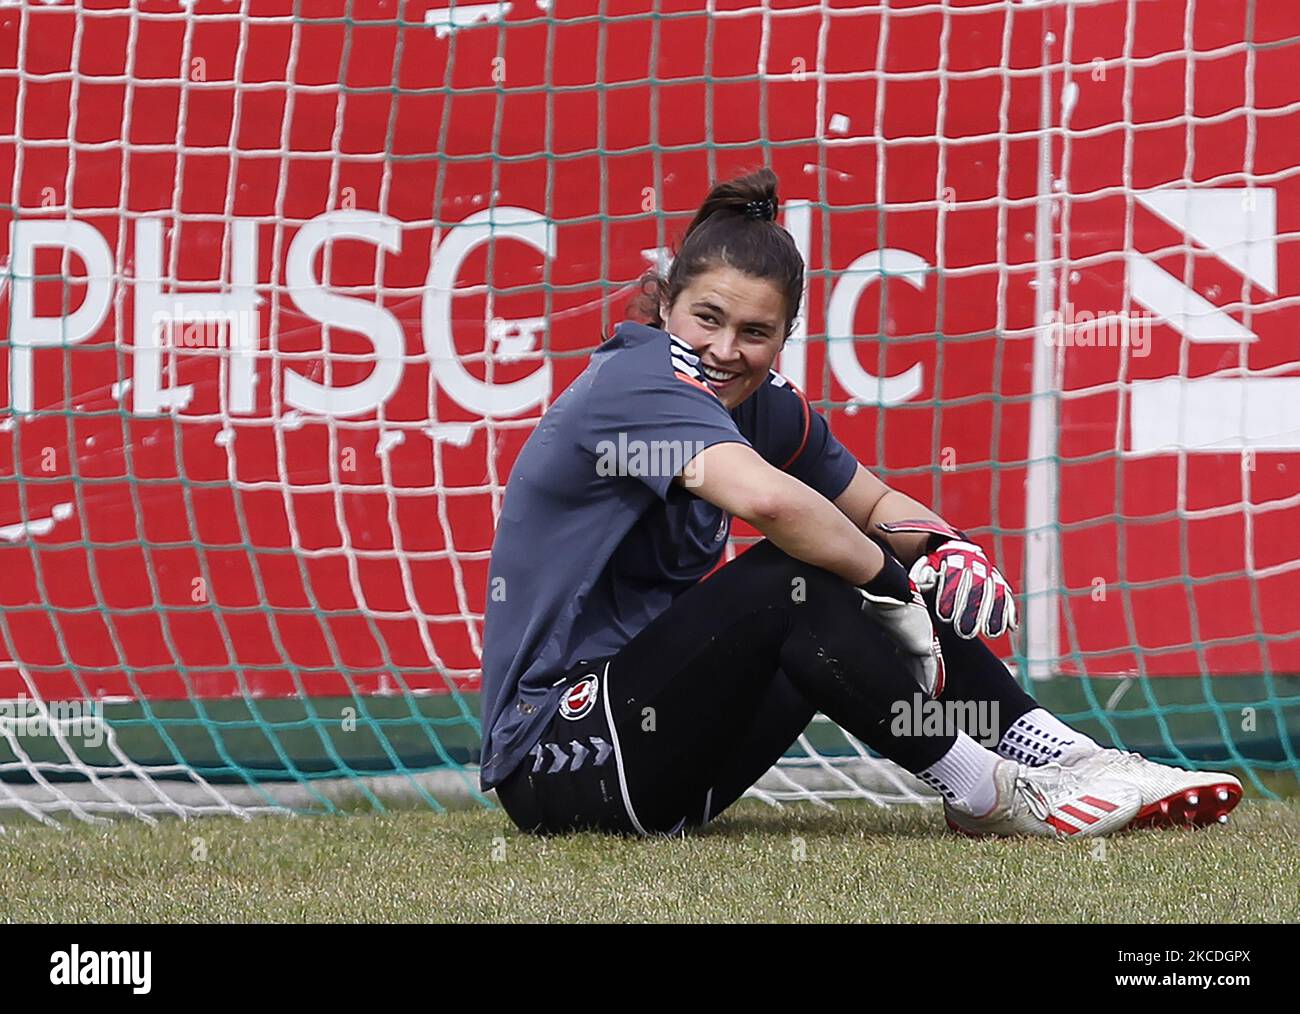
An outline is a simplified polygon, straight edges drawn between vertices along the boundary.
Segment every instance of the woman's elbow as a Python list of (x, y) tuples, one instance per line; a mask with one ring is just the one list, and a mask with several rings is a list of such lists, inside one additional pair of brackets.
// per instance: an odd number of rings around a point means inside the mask
[(737, 512), (742, 519), (761, 531), (787, 523), (798, 513), (798, 506), (784, 491), (770, 490), (762, 490), (755, 492), (746, 498), (744, 513)]

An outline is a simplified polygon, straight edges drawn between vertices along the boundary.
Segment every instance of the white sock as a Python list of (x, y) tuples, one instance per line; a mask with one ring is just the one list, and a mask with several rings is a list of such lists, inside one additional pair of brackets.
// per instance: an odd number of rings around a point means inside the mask
[(981, 816), (989, 812), (997, 802), (993, 771), (999, 761), (998, 756), (978, 743), (964, 732), (958, 732), (955, 743), (943, 757), (918, 774), (919, 778), (940, 792), (956, 808), (976, 816)]
[(997, 747), (997, 754), (1033, 767), (1048, 763), (1068, 761), (1071, 756), (1078, 753), (1088, 753), (1102, 749), (1094, 740), (1066, 725), (1044, 708), (1035, 708), (1017, 719), (1003, 735)]

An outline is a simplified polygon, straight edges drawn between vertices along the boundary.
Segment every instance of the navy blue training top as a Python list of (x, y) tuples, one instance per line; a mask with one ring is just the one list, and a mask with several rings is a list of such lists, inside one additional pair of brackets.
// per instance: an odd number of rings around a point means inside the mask
[(484, 631), (481, 698), (483, 731), (480, 778), (485, 790), (502, 782), (537, 743), (566, 691), (564, 676), (581, 660), (613, 656), (681, 594), (713, 569), (725, 548), (731, 518), (672, 479), (703, 449), (722, 442), (741, 442), (831, 500), (842, 494), (858, 465), (799, 391), (776, 371), (736, 409), (728, 411), (709, 385), (689, 344), (661, 330), (627, 321), (594, 352), (586, 369), (555, 401), (523, 446), (509, 478), (491, 552)]

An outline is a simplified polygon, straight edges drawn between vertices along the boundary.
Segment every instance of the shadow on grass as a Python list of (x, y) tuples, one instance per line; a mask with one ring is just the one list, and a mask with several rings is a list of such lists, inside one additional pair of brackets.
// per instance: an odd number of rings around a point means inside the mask
[(932, 806), (879, 807), (868, 803), (839, 803), (832, 809), (812, 804), (788, 804), (779, 809), (750, 801), (743, 801), (726, 811), (705, 827), (692, 832), (693, 836), (707, 838), (734, 838), (749, 835), (806, 835), (814, 837), (873, 835), (906, 838), (936, 838), (948, 836), (940, 811)]

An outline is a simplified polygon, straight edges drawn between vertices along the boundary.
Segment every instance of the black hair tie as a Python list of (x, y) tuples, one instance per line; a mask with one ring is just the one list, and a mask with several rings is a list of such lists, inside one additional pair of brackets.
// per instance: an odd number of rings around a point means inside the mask
[(771, 221), (775, 220), (776, 214), (775, 204), (770, 198), (748, 201), (744, 208), (744, 212), (747, 217), (757, 220)]

